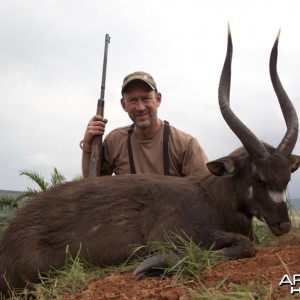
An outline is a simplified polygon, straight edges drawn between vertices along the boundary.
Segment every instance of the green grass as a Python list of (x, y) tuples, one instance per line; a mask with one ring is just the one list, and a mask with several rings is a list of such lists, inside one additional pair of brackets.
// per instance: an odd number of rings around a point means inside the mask
[(66, 252), (66, 259), (65, 266), (58, 270), (52, 269), (45, 275), (39, 275), (39, 283), (34, 284), (29, 282), (26, 289), (11, 291), (11, 295), (10, 300), (26, 300), (37, 299), (41, 300), (52, 299), (58, 299), (64, 295), (74, 294), (90, 280), (94, 277), (98, 279), (105, 274), (106, 269), (94, 267), (79, 259), (79, 253), (74, 259), (70, 254), (67, 247)]
[[(180, 235), (175, 234), (172, 236), (167, 238), (167, 243), (157, 243), (152, 245), (151, 250), (157, 253), (161, 253), (165, 256), (166, 260), (170, 266), (164, 270), (163, 276), (173, 276), (175, 282), (181, 278), (191, 279), (192, 278), (197, 278), (199, 273), (203, 270), (207, 268), (211, 268), (227, 260), (225, 257), (215, 255), (211, 249), (207, 250), (202, 249), (192, 241), (189, 237), (183, 233)], [(176, 241), (176, 245), (181, 245), (180, 247), (176, 246), (173, 241)]]
[(40, 276), (41, 283), (32, 285), (32, 289), (31, 294), (35, 296), (36, 299), (58, 299), (61, 295), (66, 294), (74, 294), (81, 287), (86, 283), (88, 279), (94, 276), (99, 275), (94, 269), (85, 263), (84, 263), (77, 258), (71, 264), (59, 270), (54, 270), (50, 271), (48, 275)]

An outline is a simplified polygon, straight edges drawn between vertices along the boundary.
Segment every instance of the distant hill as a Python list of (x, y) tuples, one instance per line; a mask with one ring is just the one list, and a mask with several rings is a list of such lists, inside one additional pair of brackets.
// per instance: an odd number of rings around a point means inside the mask
[(296, 208), (300, 208), (300, 198), (293, 198), (295, 199), (290, 199), (289, 201), (292, 206)]
[(0, 197), (3, 196), (16, 196), (20, 194), (21, 193), (23, 192), (19, 191), (5, 190), (4, 190), (0, 190)]

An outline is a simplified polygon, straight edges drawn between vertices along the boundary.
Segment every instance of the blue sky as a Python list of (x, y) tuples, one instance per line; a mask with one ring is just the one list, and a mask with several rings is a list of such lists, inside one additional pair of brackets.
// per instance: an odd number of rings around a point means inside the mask
[[(1, 170), (0, 189), (23, 190), (32, 185), (27, 179), (19, 175), (20, 170), (28, 169), (40, 172), (47, 180), (55, 166), (70, 180), (81, 172), (81, 152), (78, 145), (83, 136), (88, 121), (96, 111), (96, 104), (100, 94), (101, 76), (105, 33), (109, 33), (111, 37), (109, 48), (105, 99), (106, 97), (105, 115), (108, 119), (107, 132), (116, 127), (131, 123), (119, 104), (121, 84), (124, 76), (133, 71), (142, 70), (152, 73), (163, 96), (159, 116), (175, 126), (196, 136), (211, 160), (226, 155), (240, 145), (239, 141), (224, 122), (219, 111), (217, 93), (220, 74), (226, 52), (227, 22), (231, 26), (234, 48), (232, 72), (231, 106), (240, 119), (261, 139), (277, 147), (285, 132), (285, 125), (269, 76), (268, 65), (270, 51), (278, 31), (281, 27), (281, 35), (279, 47), (278, 70), (282, 83), (296, 108), (300, 113), (300, 91), (299, 87), (300, 69), (300, 24), (297, 1), (253, 1), (154, 0), (149, 2), (139, 0), (82, 1), (78, 0), (26, 1), (17, 0), (13, 1), (2, 1), (0, 13), (0, 124), (1, 132), (0, 165)], [(292, 197), (300, 196), (299, 182), (300, 172), (293, 175), (288, 191)], [(300, 154), (299, 141), (293, 152)]]

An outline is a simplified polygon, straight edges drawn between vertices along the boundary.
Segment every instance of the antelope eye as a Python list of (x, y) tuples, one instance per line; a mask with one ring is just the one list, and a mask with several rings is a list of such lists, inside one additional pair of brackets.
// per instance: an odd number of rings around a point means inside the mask
[(267, 184), (265, 181), (258, 177), (256, 177), (256, 179), (257, 183), (261, 186), (266, 186)]

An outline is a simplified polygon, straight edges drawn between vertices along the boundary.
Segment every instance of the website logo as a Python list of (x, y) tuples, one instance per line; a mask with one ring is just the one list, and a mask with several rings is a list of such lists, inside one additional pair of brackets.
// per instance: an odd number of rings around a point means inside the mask
[(290, 287), (290, 294), (294, 295), (295, 294), (300, 294), (300, 274), (296, 274), (292, 275), (284, 274), (282, 278), (279, 283), (279, 286), (284, 286), (289, 285)]

